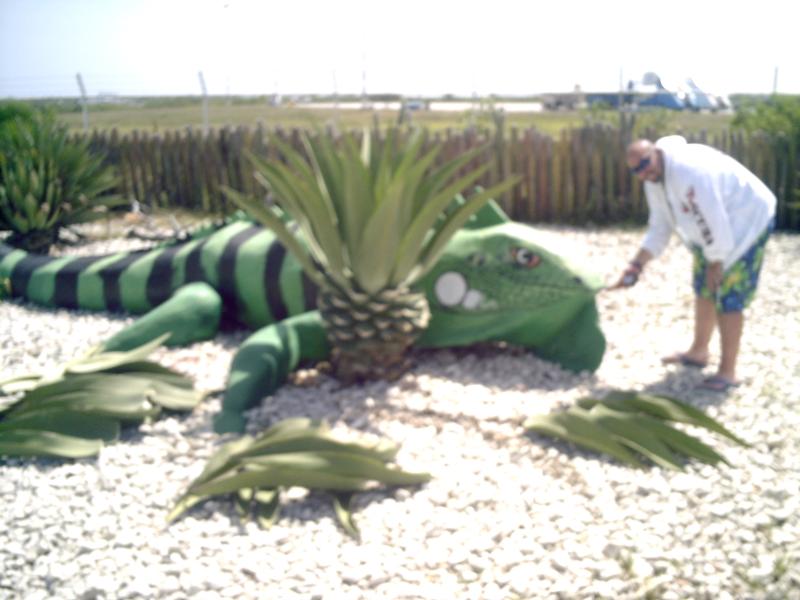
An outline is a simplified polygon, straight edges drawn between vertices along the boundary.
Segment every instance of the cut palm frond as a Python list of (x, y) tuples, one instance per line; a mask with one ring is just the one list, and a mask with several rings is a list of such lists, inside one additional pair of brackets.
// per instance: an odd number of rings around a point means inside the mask
[(238, 511), (245, 518), (254, 516), (260, 525), (267, 526), (277, 520), (281, 490), (292, 487), (302, 487), (326, 491), (333, 495), (334, 511), (343, 529), (355, 538), (359, 535), (350, 510), (350, 498), (354, 492), (366, 490), (381, 484), (389, 486), (417, 485), (428, 481), (431, 475), (403, 471), (388, 464), (395, 456), (397, 447), (384, 441), (372, 445), (338, 440), (332, 436), (326, 423), (303, 418), (296, 418), (280, 422), (255, 438), (247, 436), (225, 445), (210, 458), (204, 470), (179, 499), (168, 517), (168, 522), (176, 519), (193, 506), (213, 496), (234, 494)]
[(694, 459), (713, 465), (723, 462), (729, 464), (725, 457), (706, 444), (669, 424), (670, 421), (689, 424), (720, 434), (742, 446), (749, 445), (700, 410), (674, 398), (645, 394), (640, 392), (614, 390), (601, 399), (591, 398), (580, 399), (576, 406), (556, 414), (535, 416), (528, 419), (524, 425), (527, 430), (562, 439), (598, 452), (607, 454), (628, 465), (641, 467), (643, 458), (665, 468), (683, 470), (686, 459)]
[(0, 400), (0, 455), (26, 456), (33, 455), (73, 458), (96, 455), (105, 443), (118, 440), (121, 424), (140, 422), (157, 417), (163, 410), (191, 410), (202, 400), (203, 394), (194, 390), (190, 379), (157, 363), (144, 359), (164, 341), (165, 336), (127, 352), (103, 352), (96, 350), (81, 358), (69, 362), (46, 373), (19, 376), (0, 383), (0, 393), (8, 395)]

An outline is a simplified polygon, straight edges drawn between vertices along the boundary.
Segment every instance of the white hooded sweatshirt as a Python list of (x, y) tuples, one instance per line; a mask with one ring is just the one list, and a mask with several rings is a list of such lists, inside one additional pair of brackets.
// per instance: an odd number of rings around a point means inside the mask
[(644, 183), (649, 212), (648, 230), (641, 245), (655, 257), (660, 255), (668, 244), (672, 231), (676, 231), (687, 247), (699, 246), (708, 262), (721, 261), (726, 270), (745, 253), (765, 230), (775, 214), (776, 198), (763, 182), (733, 158), (706, 145), (688, 144), (682, 136), (668, 136), (658, 140), (655, 145), (664, 153), (664, 175), (662, 183)]

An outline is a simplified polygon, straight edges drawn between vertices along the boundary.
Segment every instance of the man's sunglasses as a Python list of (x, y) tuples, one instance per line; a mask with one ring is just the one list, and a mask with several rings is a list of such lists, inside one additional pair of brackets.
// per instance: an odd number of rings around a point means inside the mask
[(651, 156), (649, 155), (640, 160), (638, 164), (630, 169), (632, 173), (636, 174), (640, 173), (649, 167), (651, 163)]

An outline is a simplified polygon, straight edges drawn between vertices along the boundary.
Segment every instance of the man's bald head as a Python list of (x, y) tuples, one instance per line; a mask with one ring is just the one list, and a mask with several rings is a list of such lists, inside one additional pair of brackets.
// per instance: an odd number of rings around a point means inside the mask
[(626, 162), (629, 168), (639, 177), (644, 180), (652, 182), (657, 182), (663, 180), (663, 158), (660, 151), (650, 140), (644, 139), (638, 139), (629, 144), (626, 153)]
[(629, 166), (635, 166), (643, 158), (651, 154), (654, 148), (654, 144), (650, 140), (644, 139), (639, 139), (630, 143), (627, 149), (626, 158)]

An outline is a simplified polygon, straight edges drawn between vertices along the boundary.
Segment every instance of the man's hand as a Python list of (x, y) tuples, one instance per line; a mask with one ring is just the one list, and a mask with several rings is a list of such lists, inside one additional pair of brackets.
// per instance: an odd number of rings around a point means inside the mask
[(628, 266), (623, 272), (617, 283), (613, 285), (611, 289), (616, 289), (624, 287), (630, 287), (636, 284), (642, 271), (642, 265), (637, 261), (631, 261)]
[(713, 296), (716, 295), (718, 292), (723, 279), (723, 271), (721, 261), (708, 263), (705, 275), (706, 281), (706, 285)]

